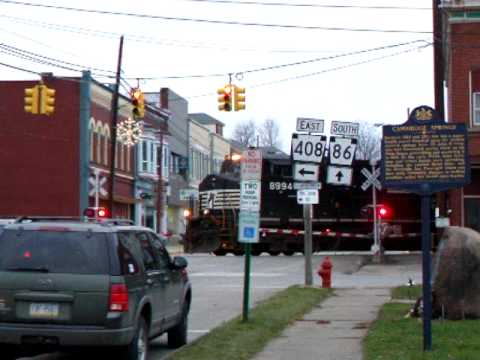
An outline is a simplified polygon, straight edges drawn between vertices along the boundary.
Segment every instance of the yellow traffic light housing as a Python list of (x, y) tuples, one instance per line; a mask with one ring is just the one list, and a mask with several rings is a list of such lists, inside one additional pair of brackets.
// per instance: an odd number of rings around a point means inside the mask
[(218, 107), (219, 111), (232, 111), (232, 101), (233, 91), (234, 85), (228, 84), (222, 88), (218, 89), (217, 92), (219, 94), (218, 99)]
[(245, 88), (243, 87), (234, 86), (235, 91), (234, 98), (234, 110), (236, 111), (245, 110), (246, 106), (245, 105)]
[(38, 85), (37, 85), (32, 88), (26, 88), (24, 91), (25, 95), (24, 100), (24, 108), (25, 112), (34, 114), (38, 114), (39, 112), (39, 90)]
[(133, 106), (133, 113), (134, 117), (139, 118), (143, 118), (145, 115), (145, 110), (144, 95), (142, 91), (138, 88), (136, 88), (131, 90), (131, 98)]
[(55, 109), (55, 95), (56, 91), (53, 89), (48, 88), (46, 85), (38, 85), (39, 89), (40, 97), (40, 114), (49, 115), (53, 114)]

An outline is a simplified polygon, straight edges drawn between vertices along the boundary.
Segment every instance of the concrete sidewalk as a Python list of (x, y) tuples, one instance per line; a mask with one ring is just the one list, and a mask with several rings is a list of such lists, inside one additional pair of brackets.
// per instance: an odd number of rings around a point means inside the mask
[[(408, 268), (408, 275), (417, 277), (421, 275), (419, 265), (403, 266), (372, 264), (363, 267), (354, 277), (360, 277), (364, 280), (351, 287), (336, 288), (334, 295), (315, 307), (312, 311), (286, 329), (281, 336), (269, 343), (264, 350), (255, 356), (253, 360), (362, 360), (362, 343), (370, 325), (376, 318), (379, 310), (382, 305), (390, 300), (390, 287), (406, 284), (399, 272)], [(371, 277), (372, 282), (365, 282), (365, 277)]]

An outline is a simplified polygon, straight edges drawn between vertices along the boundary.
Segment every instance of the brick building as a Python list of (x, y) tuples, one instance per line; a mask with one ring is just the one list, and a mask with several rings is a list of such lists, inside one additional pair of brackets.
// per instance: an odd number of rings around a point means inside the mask
[(465, 123), (468, 129), (468, 147), (472, 172), (470, 184), (461, 189), (449, 191), (447, 198), (447, 207), (453, 211), (450, 217), (452, 225), (457, 225), (470, 227), (480, 231), (480, 0), (442, 0), (439, 15), (442, 21), (442, 38), (444, 67), (444, 78), (447, 88), (447, 102), (448, 122)]
[[(110, 168), (111, 134), (111, 105), (113, 93), (110, 88), (92, 79), (89, 72), (84, 72), (80, 78), (59, 78), (52, 75), (43, 77), (44, 84), (55, 90), (55, 112), (49, 116), (32, 114), (24, 112), (24, 89), (33, 87), (39, 81), (0, 81), (0, 95), (3, 100), (0, 106), (0, 118), (4, 127), (0, 134), (0, 168), (4, 174), (0, 180), (0, 216), (15, 215), (28, 215), (79, 216), (86, 207), (95, 205), (89, 181), (97, 170), (100, 178), (107, 178), (103, 188), (108, 192), (111, 179)], [(137, 166), (134, 147), (129, 147), (120, 140), (116, 146), (115, 177), (112, 216), (135, 219), (135, 205), (139, 200), (136, 195)], [(131, 113), (130, 99), (121, 96), (119, 102), (118, 124), (127, 119)], [(159, 110), (150, 115), (152, 119), (145, 121), (155, 126), (164, 127), (169, 115)], [(103, 192), (99, 195), (100, 206), (109, 206), (108, 195)], [(153, 186), (150, 192), (156, 194)]]

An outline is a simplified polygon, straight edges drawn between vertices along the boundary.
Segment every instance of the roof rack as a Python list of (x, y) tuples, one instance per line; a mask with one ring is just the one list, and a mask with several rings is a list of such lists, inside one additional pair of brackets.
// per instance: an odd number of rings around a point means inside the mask
[(20, 216), (15, 219), (15, 223), (33, 222), (46, 221), (84, 221), (84, 217), (74, 216)]
[(113, 219), (109, 218), (105, 219), (106, 218), (98, 219), (92, 218), (88, 218), (88, 220), (90, 220), (98, 222), (99, 224), (112, 225), (135, 225), (134, 221), (129, 219), (117, 218)]

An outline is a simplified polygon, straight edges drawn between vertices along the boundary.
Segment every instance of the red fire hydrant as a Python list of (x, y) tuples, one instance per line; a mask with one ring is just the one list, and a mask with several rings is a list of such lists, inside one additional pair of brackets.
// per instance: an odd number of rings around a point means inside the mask
[(330, 256), (326, 256), (320, 265), (317, 271), (317, 273), (322, 279), (322, 288), (330, 288), (331, 286), (331, 278), (333, 265), (329, 257)]

